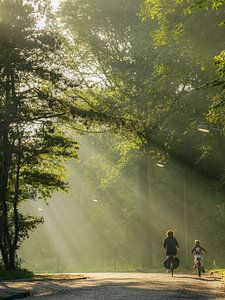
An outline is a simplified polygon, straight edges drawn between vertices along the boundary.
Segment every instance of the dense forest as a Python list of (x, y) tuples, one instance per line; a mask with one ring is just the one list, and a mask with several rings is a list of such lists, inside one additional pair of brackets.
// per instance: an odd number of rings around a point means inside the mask
[(224, 80), (225, 72), (224, 11), (225, 1), (151, 0), (63, 0), (55, 7), (56, 1), (14, 0), (0, 0), (0, 217), (0, 247), (3, 268), (10, 270), (22, 266), (39, 272), (48, 271), (61, 272), (139, 270), (161, 269), (165, 255), (163, 245), (166, 230), (173, 229), (179, 242), (179, 254), (182, 269), (192, 268), (192, 257), (190, 251), (195, 239), (199, 239), (208, 252), (205, 258), (207, 267), (224, 267), (225, 189), (225, 117)]

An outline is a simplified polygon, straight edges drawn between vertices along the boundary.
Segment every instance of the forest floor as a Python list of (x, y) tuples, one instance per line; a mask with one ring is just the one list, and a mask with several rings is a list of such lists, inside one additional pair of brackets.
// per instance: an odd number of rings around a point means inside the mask
[(0, 283), (0, 293), (7, 290), (18, 290), (29, 291), (32, 295), (26, 298), (28, 300), (70, 300), (74, 299), (79, 300), (109, 300), (113, 299), (118, 300), (122, 299), (137, 300), (154, 299), (152, 300), (169, 299), (210, 299), (221, 300), (225, 298), (224, 281), (219, 275), (211, 275), (207, 274), (199, 278), (195, 274), (191, 275), (176, 273), (173, 278), (169, 273), (90, 273), (84, 276), (79, 274), (58, 274), (51, 277), (45, 274), (40, 275), (31, 280), (22, 280), (3, 282)]

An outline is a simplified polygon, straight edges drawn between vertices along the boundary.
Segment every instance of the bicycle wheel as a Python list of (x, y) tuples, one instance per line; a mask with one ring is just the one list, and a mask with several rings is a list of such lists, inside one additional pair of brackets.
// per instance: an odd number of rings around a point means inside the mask
[(171, 258), (170, 263), (170, 269), (171, 275), (173, 278), (174, 272), (174, 263), (173, 258)]

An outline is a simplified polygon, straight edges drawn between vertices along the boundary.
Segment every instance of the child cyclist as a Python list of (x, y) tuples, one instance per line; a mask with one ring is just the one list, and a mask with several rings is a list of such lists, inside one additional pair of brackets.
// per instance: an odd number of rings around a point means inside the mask
[[(193, 248), (192, 247), (191, 252), (194, 256), (194, 268), (197, 265), (199, 260), (201, 260), (201, 257), (203, 252), (207, 253), (205, 252), (208, 252), (200, 245), (200, 241), (199, 240), (195, 240), (195, 244)], [(205, 271), (202, 261), (201, 262), (201, 264), (203, 272), (205, 272)]]

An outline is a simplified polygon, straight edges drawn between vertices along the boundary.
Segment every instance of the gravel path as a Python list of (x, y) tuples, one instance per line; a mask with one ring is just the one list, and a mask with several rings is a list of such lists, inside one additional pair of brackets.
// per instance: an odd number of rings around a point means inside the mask
[(75, 280), (65, 280), (59, 281), (53, 280), (49, 281), (21, 282), (16, 283), (17, 288), (25, 287), (29, 289), (32, 288), (34, 294), (30, 297), (26, 298), (28, 300), (83, 300), (109, 300), (113, 299), (118, 300), (122, 299), (137, 300), (154, 299), (152, 300), (169, 299), (213, 299), (218, 300), (225, 299), (224, 288), (224, 284), (222, 280), (205, 275), (202, 279), (192, 275), (176, 274), (173, 278), (168, 274), (132, 273), (92, 273), (87, 275), (87, 279)]

